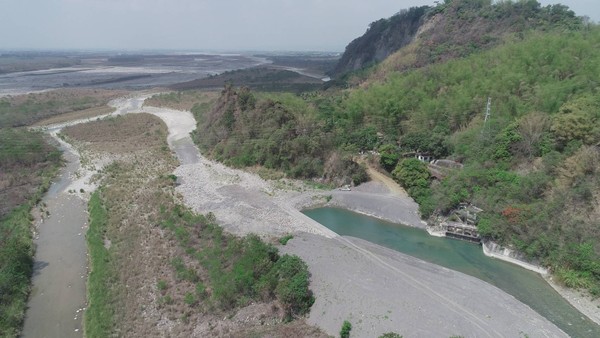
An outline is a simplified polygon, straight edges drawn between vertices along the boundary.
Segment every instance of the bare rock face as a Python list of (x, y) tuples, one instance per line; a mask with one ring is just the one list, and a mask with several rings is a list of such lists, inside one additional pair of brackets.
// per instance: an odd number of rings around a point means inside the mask
[(352, 41), (347, 47), (343, 55), (332, 74), (336, 77), (348, 72), (360, 69), (383, 60), (396, 51), (412, 42), (423, 22), (429, 5), (420, 7), (414, 7), (408, 10), (403, 10), (397, 14), (387, 19), (381, 19), (370, 24), (368, 29), (364, 35)]

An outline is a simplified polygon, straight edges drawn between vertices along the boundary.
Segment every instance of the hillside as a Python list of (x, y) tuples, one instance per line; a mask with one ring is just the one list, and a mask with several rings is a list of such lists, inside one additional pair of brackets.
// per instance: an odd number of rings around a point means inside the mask
[[(479, 226), (480, 232), (487, 237), (511, 245), (553, 267), (567, 285), (589, 287), (598, 295), (600, 276), (598, 234), (600, 174), (598, 170), (600, 131), (598, 124), (600, 105), (597, 94), (599, 84), (593, 77), (600, 69), (600, 57), (596, 51), (600, 45), (600, 30), (595, 27), (589, 31), (541, 34), (533, 34), (522, 41), (508, 44), (466, 58), (433, 65), (413, 72), (391, 74), (385, 82), (373, 84), (366, 89), (353, 91), (343, 103), (343, 112), (365, 130), (371, 128), (384, 133), (397, 153), (419, 150), (431, 153), (437, 158), (448, 157), (464, 164), (464, 170), (452, 172), (445, 179), (431, 183), (410, 181), (409, 191), (420, 204), (424, 217), (434, 213), (445, 214), (463, 202), (472, 203), (484, 209)], [(485, 125), (482, 120), (488, 96), (492, 99), (490, 120)]]
[[(536, 1), (504, 2), (492, 6), (489, 1), (457, 0), (438, 6), (426, 15), (437, 17), (419, 39), (392, 54), (379, 66), (364, 72), (362, 84), (350, 90), (306, 93), (300, 96), (272, 96), (248, 107), (248, 97), (261, 97), (245, 91), (241, 97), (229, 88), (211, 113), (199, 113), (198, 142), (219, 160), (240, 166), (261, 166), (284, 171), (293, 176), (326, 180), (331, 167), (331, 158), (352, 159), (358, 152), (379, 150), (381, 166), (402, 184), (421, 206), (422, 216), (445, 215), (462, 203), (472, 203), (483, 209), (478, 226), (482, 236), (513, 247), (550, 268), (566, 286), (587, 289), (600, 296), (600, 173), (598, 169), (600, 162), (600, 104), (596, 74), (600, 74), (600, 27), (585, 25), (563, 5), (541, 7)], [(417, 150), (461, 162), (463, 170), (449, 170), (444, 178), (433, 180), (425, 165), (401, 159), (402, 154)], [(439, 43), (441, 34), (454, 26), (456, 38), (450, 40), (431, 63), (417, 57)], [(488, 41), (475, 39), (482, 30), (494, 33), (497, 38)], [(491, 118), (484, 124), (483, 117), (488, 96), (491, 100)], [(517, 21), (530, 28), (514, 33)], [(493, 27), (503, 22), (512, 28)], [(509, 17), (500, 13), (518, 13)], [(473, 32), (468, 40), (465, 32)]]
[(325, 183), (347, 184), (351, 183), (358, 184), (366, 180), (366, 169), (353, 161), (351, 156), (335, 149), (334, 135), (331, 131), (323, 128), (316, 116), (316, 111), (303, 100), (290, 94), (264, 94), (256, 96), (246, 88), (237, 89), (227, 86), (211, 110), (205, 111), (192, 108), (200, 125), (193, 135), (195, 141), (206, 153), (218, 160), (235, 167), (244, 167), (258, 165), (268, 170), (281, 171), (294, 178), (309, 178), (318, 177)]
[(332, 74), (336, 77), (374, 65), (382, 61), (395, 52), (412, 43), (412, 48), (406, 50), (401, 59), (396, 61), (395, 70), (403, 70), (466, 56), (501, 44), (509, 36), (516, 35), (522, 37), (524, 33), (534, 30), (545, 31), (556, 29), (575, 29), (583, 24), (568, 7), (561, 5), (551, 5), (543, 7), (535, 0), (528, 0), (513, 2), (507, 0), (493, 5), (491, 0), (447, 0), (433, 7), (428, 6), (414, 7), (408, 10), (403, 10), (388, 19), (381, 19), (370, 24), (366, 33), (349, 44)]

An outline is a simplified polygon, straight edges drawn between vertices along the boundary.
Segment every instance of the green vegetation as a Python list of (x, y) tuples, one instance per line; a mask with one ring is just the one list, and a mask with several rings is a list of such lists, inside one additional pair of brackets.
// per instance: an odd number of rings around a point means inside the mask
[(279, 239), (279, 243), (282, 245), (286, 245), (288, 241), (292, 239), (293, 237), (294, 236), (290, 234), (288, 235), (287, 235)]
[[(434, 210), (444, 215), (462, 202), (470, 202), (484, 209), (479, 225), (480, 233), (486, 237), (516, 248), (531, 258), (551, 267), (559, 279), (569, 286), (586, 288), (596, 295), (600, 295), (600, 250), (598, 230), (598, 196), (594, 192), (599, 190), (598, 155), (600, 105), (597, 82), (590, 75), (600, 70), (600, 55), (595, 52), (600, 42), (600, 28), (590, 27), (584, 31), (535, 33), (485, 52), (403, 73), (392, 73), (384, 82), (374, 83), (368, 89), (354, 90), (341, 105), (349, 120), (356, 119), (373, 127), (399, 145), (400, 151), (423, 150), (442, 156), (449, 156), (465, 165), (464, 169), (452, 172), (444, 179), (429, 187), (423, 171), (397, 168), (394, 173), (421, 206), (422, 215), (427, 216)], [(482, 118), (487, 96), (492, 97), (492, 118), (484, 126)]]
[[(91, 337), (108, 337), (113, 332), (115, 320), (115, 303), (118, 302), (118, 292), (115, 288), (115, 284), (118, 279), (117, 267), (110, 250), (105, 247), (105, 234), (109, 219), (108, 213), (104, 204), (100, 196), (100, 192), (96, 191), (92, 195), (88, 204), (89, 216), (89, 228), (86, 235), (86, 238), (90, 260), (90, 271), (87, 283), (87, 291), (88, 307), (84, 317), (84, 321), (86, 336)], [(166, 283), (162, 286), (166, 289)], [(159, 289), (161, 284), (159, 281)]]
[[(531, 31), (571, 30), (582, 29), (585, 25), (568, 7), (559, 4), (542, 7), (536, 0), (503, 1), (481, 0), (444, 0), (434, 6), (413, 7), (408, 10), (403, 10), (390, 18), (378, 20), (370, 24), (364, 35), (351, 42), (347, 47), (333, 73), (337, 77), (342, 77), (332, 85), (342, 84), (349, 79), (352, 84), (357, 82), (351, 77), (369, 78), (375, 70), (376, 75), (388, 74), (391, 66), (391, 71), (402, 71), (463, 57), (489, 49), (502, 44), (508, 35), (521, 37)], [(374, 65), (405, 46), (401, 53), (391, 56), (383, 62), (383, 68)]]
[(26, 166), (31, 167), (49, 161), (56, 164), (60, 159), (61, 153), (56, 149), (48, 145), (45, 141), (41, 133), (32, 132), (22, 129), (17, 129), (5, 128), (0, 130), (0, 162), (3, 173), (8, 173), (9, 169), (19, 166)]
[(55, 68), (67, 67), (81, 64), (81, 59), (77, 57), (57, 55), (40, 55), (36, 53), (21, 52), (7, 53), (3, 53), (0, 57), (0, 74), (7, 74), (5, 73), (32, 71), (37, 70)]
[(347, 184), (353, 182), (357, 184), (367, 180), (365, 168), (357, 164), (347, 152), (334, 150), (335, 137), (317, 117), (317, 110), (301, 98), (290, 94), (263, 94), (257, 97), (246, 88), (235, 90), (228, 85), (211, 111), (196, 116), (199, 123), (198, 129), (193, 135), (195, 142), (204, 150), (215, 158), (231, 166), (240, 167), (260, 165), (266, 168), (279, 170), (294, 178), (320, 178), (326, 181)]
[(296, 256), (285, 255), (280, 256), (276, 248), (253, 235), (240, 238), (224, 233), (221, 227), (215, 224), (213, 217), (197, 215), (176, 204), (170, 211), (163, 207), (162, 226), (170, 230), (188, 254), (199, 262), (202, 268), (198, 270), (185, 265), (181, 258), (175, 258), (172, 263), (178, 279), (183, 279), (196, 283), (196, 295), (190, 294), (185, 296), (185, 301), (188, 305), (195, 304), (199, 298), (208, 298), (210, 308), (226, 311), (246, 305), (253, 301), (269, 301), (276, 298), (289, 319), (307, 312), (314, 301), (308, 286), (309, 276), (307, 265)]
[(229, 71), (221, 74), (210, 76), (205, 78), (177, 84), (170, 86), (173, 90), (206, 89), (210, 89), (221, 88), (226, 85), (243, 85), (253, 89), (268, 92), (291, 92), (295, 93), (319, 89), (322, 85), (322, 81), (319, 79), (299, 74), (299, 73), (287, 70), (264, 67), (254, 67), (252, 68)]
[(396, 333), (390, 332), (384, 334), (380, 336), (378, 337), (380, 338), (400, 338), (404, 337)]
[(371, 23), (364, 35), (352, 41), (346, 48), (344, 53), (332, 73), (337, 76), (341, 75), (350, 71), (356, 71), (374, 64), (383, 60), (392, 52), (397, 50), (411, 42), (412, 38), (417, 32), (422, 23), (422, 19), (430, 8), (429, 6), (422, 6), (400, 11), (398, 14), (386, 19), (381, 19)]
[(26, 304), (30, 289), (30, 280), (33, 270), (33, 257), (34, 251), (31, 226), (32, 218), (31, 211), (40, 201), (43, 194), (50, 186), (50, 181), (54, 176), (60, 163), (60, 152), (45, 142), (42, 134), (19, 129), (0, 129), (0, 176), (3, 186), (0, 192), (0, 335), (8, 337), (18, 336), (24, 319)]
[[(70, 138), (87, 142), (88, 149), (99, 152), (119, 153), (120, 160), (106, 167), (99, 192), (93, 194), (90, 203), (90, 227), (88, 237), (91, 265), (91, 272), (88, 285), (90, 303), (85, 319), (85, 335), (91, 337), (113, 336), (119, 332), (134, 332), (139, 329), (131, 318), (138, 315), (140, 307), (154, 306), (167, 316), (179, 318), (203, 318), (217, 314), (227, 317), (241, 307), (256, 302), (275, 302), (285, 316), (290, 319), (306, 313), (314, 301), (308, 286), (309, 276), (306, 264), (294, 256), (280, 255), (274, 246), (266, 243), (256, 236), (240, 238), (226, 233), (217, 225), (214, 215), (197, 215), (175, 203), (173, 177), (168, 176), (175, 166), (175, 161), (168, 150), (163, 150), (166, 140), (166, 126), (154, 116), (142, 113), (122, 117), (118, 124), (111, 120), (104, 120), (68, 128), (63, 132)], [(149, 266), (161, 275), (143, 279), (137, 277), (146, 273)], [(151, 251), (147, 251), (145, 246), (131, 244), (143, 241), (162, 244), (153, 246)], [(139, 291), (142, 285), (157, 293), (148, 301), (148, 290)], [(142, 258), (146, 263), (142, 268), (139, 263)]]
[(0, 228), (2, 236), (0, 242), (0, 332), (7, 337), (17, 336), (24, 318), (27, 298), (29, 291), (29, 282), (31, 277), (33, 265), (33, 246), (30, 226), (31, 220), (29, 212), (31, 205), (23, 205), (1, 219)]
[(395, 168), (392, 173), (393, 178), (406, 189), (410, 196), (419, 204), (421, 215), (425, 218), (430, 216), (434, 210), (435, 206), (432, 200), (432, 193), (429, 186), (430, 174), (426, 164), (414, 158), (409, 158), (401, 161)]
[(350, 322), (346, 320), (345, 320), (340, 331), (340, 338), (349, 338), (350, 336), (350, 332), (352, 328), (352, 326)]

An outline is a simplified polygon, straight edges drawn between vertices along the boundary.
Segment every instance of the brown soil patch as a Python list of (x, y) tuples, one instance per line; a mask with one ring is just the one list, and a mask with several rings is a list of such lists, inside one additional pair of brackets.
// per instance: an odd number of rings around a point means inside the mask
[(405, 189), (390, 177), (383, 173), (378, 170), (378, 168), (367, 160), (363, 158), (356, 158), (355, 160), (362, 164), (366, 165), (368, 175), (373, 181), (382, 183), (391, 193), (403, 197), (408, 197), (408, 194)]
[(111, 113), (115, 111), (115, 108), (107, 106), (99, 106), (101, 107), (96, 107), (67, 113), (51, 117), (37, 122), (32, 125), (36, 127), (56, 124), (65, 123), (70, 121), (91, 118)]
[(77, 111), (104, 106), (111, 100), (127, 94), (127, 92), (122, 90), (86, 89), (59, 89), (40, 93), (33, 93), (21, 95), (9, 96), (0, 98), (0, 110), (3, 114), (0, 117), (0, 127), (11, 127), (29, 125), (56, 115)]
[(67, 136), (81, 142), (85, 142), (87, 145), (86, 150), (93, 152), (103, 152), (111, 154), (127, 155), (147, 151), (151, 152), (158, 150), (165, 150), (166, 143), (165, 139), (168, 133), (165, 125), (160, 119), (148, 114), (133, 114), (125, 116), (117, 116), (93, 122), (66, 127), (62, 132)]

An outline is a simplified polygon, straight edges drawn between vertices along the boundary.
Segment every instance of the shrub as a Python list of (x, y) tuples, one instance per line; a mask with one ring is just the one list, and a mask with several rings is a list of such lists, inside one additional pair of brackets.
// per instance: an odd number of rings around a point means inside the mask
[(388, 332), (378, 337), (379, 338), (402, 338), (402, 336), (396, 333), (392, 332)]
[(286, 245), (288, 241), (292, 239), (293, 237), (294, 236), (290, 234), (288, 235), (287, 235), (279, 239), (279, 243), (282, 245)]
[(196, 292), (197, 296), (201, 299), (205, 297), (206, 295), (206, 286), (201, 282), (200, 282), (196, 284)]
[(352, 328), (352, 326), (350, 322), (346, 320), (345, 320), (340, 331), (340, 338), (349, 338), (350, 336), (350, 332)]
[(314, 298), (309, 288), (309, 274), (307, 265), (298, 256), (283, 255), (276, 263), (272, 271), (276, 278), (278, 284), (275, 289), (275, 294), (283, 306), (287, 316), (301, 315), (307, 312), (314, 302)]
[(193, 293), (189, 292), (187, 293), (186, 293), (184, 297), (184, 301), (187, 305), (192, 306), (196, 304), (197, 302), (196, 296)]
[(424, 218), (429, 217), (435, 209), (435, 203), (432, 197), (432, 192), (429, 185), (430, 174), (425, 163), (413, 158), (400, 161), (392, 173), (394, 179), (404, 187), (412, 198), (418, 203), (421, 214)]
[(395, 168), (399, 160), (400, 156), (398, 150), (396, 146), (391, 144), (387, 144), (382, 146), (379, 150), (380, 154), (380, 164), (386, 171), (391, 172)]

